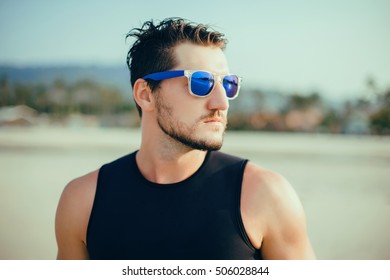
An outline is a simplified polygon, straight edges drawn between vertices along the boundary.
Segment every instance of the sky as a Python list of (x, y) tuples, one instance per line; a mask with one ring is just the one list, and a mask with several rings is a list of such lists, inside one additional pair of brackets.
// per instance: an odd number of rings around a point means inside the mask
[(73, 0), (64, 1), (52, 0), (0, 0), (0, 65), (29, 66), (74, 65), (111, 65), (124, 64), (131, 40), (125, 41), (125, 35), (131, 28), (138, 27), (145, 21), (150, 19), (159, 20), (170, 17), (183, 17), (195, 22), (209, 24), (215, 29), (225, 34), (229, 41), (226, 52), (231, 72), (243, 77), (243, 86), (250, 88), (256, 87), (295, 93), (307, 94), (317, 92), (330, 98), (344, 99), (366, 95), (369, 91), (366, 84), (367, 78), (373, 78), (379, 90), (390, 89), (390, 0), (332, 0), (324, 1), (284, 0), (266, 0), (213, 1), (209, 0), (183, 1), (162, 0), (156, 1), (112, 0), (108, 1), (86, 0), (81, 1)]

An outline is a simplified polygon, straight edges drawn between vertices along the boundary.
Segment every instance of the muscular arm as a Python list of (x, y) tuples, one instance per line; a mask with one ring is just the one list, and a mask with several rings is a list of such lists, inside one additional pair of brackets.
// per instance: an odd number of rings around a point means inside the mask
[(95, 171), (72, 181), (66, 186), (61, 196), (58, 206), (56, 215), (55, 228), (58, 250), (57, 259), (70, 259), (74, 260), (79, 259), (88, 259), (88, 253), (86, 247), (86, 234), (89, 218), (91, 211), (96, 188), (97, 175), (97, 171)]
[(304, 211), (300, 201), (296, 193), (288, 181), (281, 176), (272, 172), (262, 169), (250, 163), (249, 163), (245, 171), (243, 184), (242, 201), (242, 209), (244, 225), (253, 244), (259, 248), (261, 247), (262, 256), (266, 259), (314, 259), (315, 256), (307, 234), (306, 224)]

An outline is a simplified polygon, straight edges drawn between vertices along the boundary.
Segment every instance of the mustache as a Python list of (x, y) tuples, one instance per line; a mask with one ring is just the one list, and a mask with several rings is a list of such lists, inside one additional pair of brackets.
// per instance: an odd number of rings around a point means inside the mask
[(213, 118), (220, 119), (226, 126), (227, 124), (227, 118), (226, 114), (225, 114), (218, 110), (216, 110), (206, 114), (202, 115), (199, 119), (198, 121), (201, 122), (210, 119), (215, 119)]

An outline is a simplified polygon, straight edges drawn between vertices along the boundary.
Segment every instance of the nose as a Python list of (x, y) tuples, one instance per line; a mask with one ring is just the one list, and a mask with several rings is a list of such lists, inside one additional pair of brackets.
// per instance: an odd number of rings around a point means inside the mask
[(213, 89), (208, 98), (209, 99), (207, 105), (209, 110), (219, 110), (224, 111), (228, 110), (229, 106), (229, 101), (227, 98), (225, 89), (220, 81), (217, 80), (215, 85)]

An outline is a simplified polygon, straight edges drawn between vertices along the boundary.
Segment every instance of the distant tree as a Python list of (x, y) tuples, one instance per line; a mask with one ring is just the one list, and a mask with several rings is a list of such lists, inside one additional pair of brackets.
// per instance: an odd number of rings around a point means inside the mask
[(12, 101), (12, 95), (11, 86), (8, 80), (6, 75), (3, 75), (0, 79), (0, 107), (5, 106), (11, 105)]
[(19, 83), (15, 83), (14, 90), (14, 104), (11, 105), (25, 105), (30, 106), (33, 101), (34, 96), (31, 94), (33, 91), (33, 86), (30, 84)]
[(389, 135), (390, 133), (390, 107), (386, 107), (388, 108), (382, 108), (371, 117), (371, 129), (374, 133), (382, 135)]
[(389, 135), (390, 133), (390, 88), (388, 91), (383, 94), (379, 96), (379, 99), (381, 106), (378, 111), (374, 113), (371, 117), (370, 122), (371, 131), (374, 133), (384, 135)]
[(321, 105), (322, 100), (321, 99), (320, 95), (315, 92), (308, 96), (306, 96), (298, 94), (293, 94), (289, 96), (288, 105), (288, 110), (297, 109), (305, 109), (309, 107), (314, 106)]
[(38, 112), (47, 113), (49, 112), (49, 108), (50, 106), (47, 93), (47, 88), (46, 86), (42, 84), (38, 84), (33, 88), (33, 92), (31, 93), (32, 97), (33, 95), (32, 102), (29, 106), (30, 106), (37, 110)]
[(325, 114), (321, 124), (320, 125), (323, 131), (334, 133), (339, 133), (341, 129), (342, 118), (341, 117), (334, 109), (329, 109)]
[(70, 98), (69, 87), (64, 80), (60, 79), (56, 79), (46, 90), (45, 97), (45, 102), (47, 102), (47, 108), (46, 112), (53, 115), (56, 118), (62, 118), (69, 114), (71, 106), (70, 105)]

